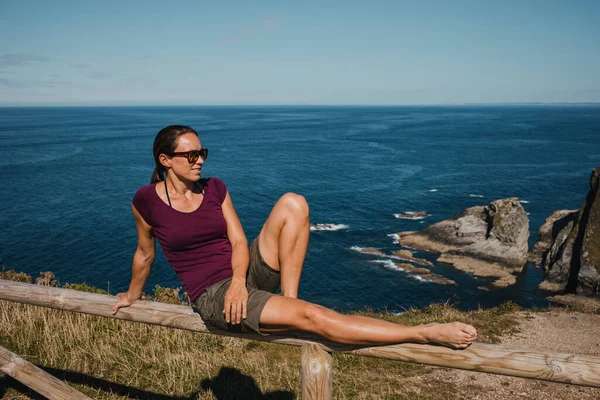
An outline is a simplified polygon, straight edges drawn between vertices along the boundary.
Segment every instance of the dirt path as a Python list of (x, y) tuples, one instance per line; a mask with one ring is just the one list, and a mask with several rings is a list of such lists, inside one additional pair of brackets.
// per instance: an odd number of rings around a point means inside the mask
[[(446, 393), (439, 398), (479, 400), (518, 399), (561, 400), (600, 400), (600, 389), (520, 378), (439, 368), (431, 374), (407, 379), (411, 387), (418, 387), (418, 393)], [(502, 338), (502, 344), (520, 347), (545, 349), (567, 353), (587, 354), (600, 356), (600, 315), (576, 313), (556, 312), (519, 313), (520, 325), (520, 333)]]

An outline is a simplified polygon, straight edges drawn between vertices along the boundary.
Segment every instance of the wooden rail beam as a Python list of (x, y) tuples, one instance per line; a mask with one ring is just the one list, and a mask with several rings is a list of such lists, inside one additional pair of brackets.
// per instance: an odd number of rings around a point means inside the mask
[(90, 400), (92, 399), (80, 392), (31, 363), (6, 349), (0, 345), (0, 370), (10, 376), (44, 396), (51, 400)]
[(111, 308), (118, 299), (113, 296), (81, 292), (65, 289), (8, 281), (0, 279), (0, 300), (5, 300), (101, 316), (195, 331), (296, 346), (301, 346), (305, 343), (316, 343), (327, 352), (338, 352), (460, 369), (595, 387), (600, 387), (600, 357), (555, 352), (546, 350), (518, 348), (509, 346), (474, 343), (468, 348), (463, 350), (454, 350), (440, 346), (407, 343), (372, 347), (348, 345), (330, 342), (307, 334), (288, 334), (284, 337), (272, 335), (268, 336), (230, 333), (207, 328), (200, 317), (190, 307), (143, 301), (122, 309), (116, 315), (112, 315)]

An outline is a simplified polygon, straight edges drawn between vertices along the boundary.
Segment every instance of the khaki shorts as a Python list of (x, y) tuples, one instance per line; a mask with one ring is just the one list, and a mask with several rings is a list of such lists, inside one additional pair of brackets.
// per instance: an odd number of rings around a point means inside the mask
[(280, 283), (280, 272), (273, 269), (265, 262), (260, 254), (257, 237), (250, 246), (250, 260), (246, 284), (248, 291), (247, 318), (241, 320), (241, 324), (232, 324), (226, 322), (224, 311), (224, 297), (231, 283), (231, 277), (220, 281), (208, 287), (193, 303), (194, 310), (199, 313), (209, 330), (211, 326), (223, 330), (242, 333), (257, 332), (266, 335), (259, 331), (260, 316), (266, 303), (274, 294)]

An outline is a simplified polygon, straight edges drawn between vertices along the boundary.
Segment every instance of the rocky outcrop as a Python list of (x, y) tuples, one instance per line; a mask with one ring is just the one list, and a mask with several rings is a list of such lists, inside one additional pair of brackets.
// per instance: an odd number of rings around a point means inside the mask
[(516, 282), (515, 273), (520, 273), (527, 259), (529, 228), (529, 218), (517, 198), (508, 198), (494, 201), (487, 206), (472, 207), (449, 219), (435, 224), (422, 231), (414, 232), (402, 232), (398, 234), (399, 238), (398, 243), (402, 245), (424, 250), (433, 251), (441, 253), (437, 261), (450, 264), (459, 269), (480, 276), (495, 277), (494, 286), (507, 286)]
[(369, 254), (373, 255), (386, 257), (387, 256), (386, 253), (380, 250), (373, 248), (360, 248), (360, 252), (365, 254)]
[(443, 277), (443, 276), (433, 273), (426, 268), (416, 267), (410, 264), (406, 263), (396, 263), (395, 266), (401, 270), (412, 273), (416, 276), (421, 280), (436, 283), (436, 284), (451, 285), (451, 286), (456, 285), (455, 281)]
[(529, 252), (528, 261), (537, 265), (547, 265), (546, 259), (554, 259), (569, 233), (571, 232), (573, 227), (577, 220), (579, 210), (557, 210), (548, 217), (545, 222), (540, 228), (538, 232), (538, 240), (533, 249)]
[(403, 250), (398, 250), (394, 252), (394, 256), (399, 258), (419, 264), (424, 265), (431, 267), (433, 267), (433, 263), (427, 260), (414, 257), (413, 253), (411, 251), (402, 249)]
[[(586, 198), (586, 202), (581, 210), (573, 212), (568, 210), (558, 211), (552, 214), (541, 228), (538, 235), (539, 241), (534, 250), (538, 248), (537, 252), (530, 255), (530, 259), (544, 267), (545, 275), (545, 280), (539, 287), (545, 290), (600, 296), (600, 167), (596, 167), (592, 172), (590, 180), (590, 189)], [(551, 242), (548, 247), (548, 231), (551, 231)]]

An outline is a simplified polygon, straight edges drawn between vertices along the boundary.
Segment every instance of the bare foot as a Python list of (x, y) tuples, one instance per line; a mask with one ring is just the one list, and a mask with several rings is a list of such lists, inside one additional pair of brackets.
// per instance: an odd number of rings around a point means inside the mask
[(439, 324), (430, 324), (424, 325), (424, 333), (428, 342), (435, 343), (452, 348), (463, 349), (469, 346), (477, 337), (477, 331), (473, 326), (459, 322), (451, 322), (453, 323)]

